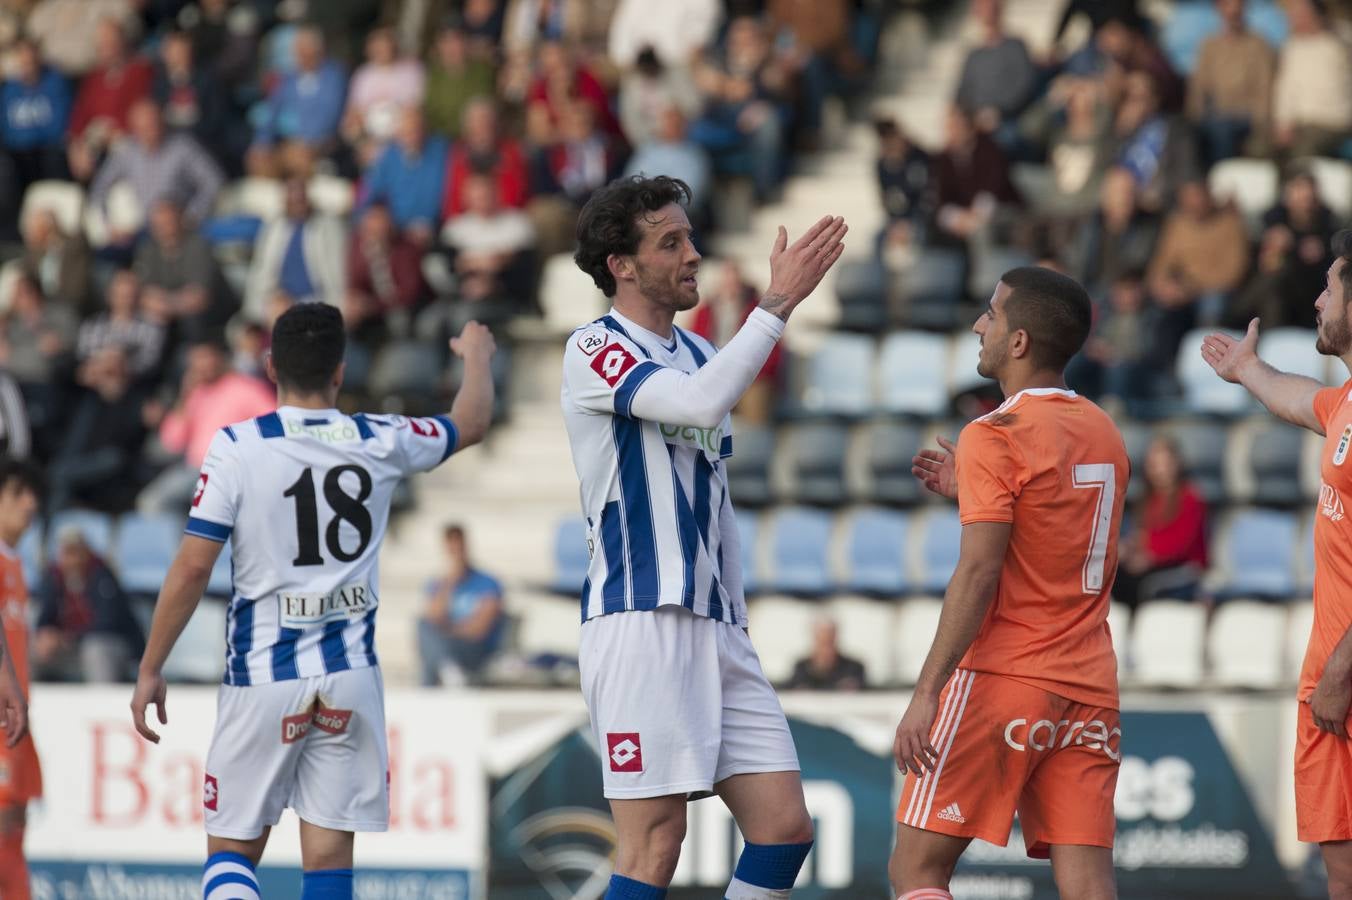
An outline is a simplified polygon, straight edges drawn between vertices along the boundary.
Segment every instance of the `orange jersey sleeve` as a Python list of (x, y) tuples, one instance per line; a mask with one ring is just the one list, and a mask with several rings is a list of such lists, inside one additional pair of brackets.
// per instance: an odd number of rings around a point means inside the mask
[(1118, 701), (1115, 658), (1107, 621), (1129, 465), (1120, 432), (1102, 409), (1069, 391), (1022, 391), (990, 415), (969, 424), (960, 435), (956, 461), (960, 520), (964, 526), (979, 522), (1010, 522), (1011, 534), (995, 598), (982, 628), (960, 667), (1016, 678), (1079, 703), (1116, 708)]
[(21, 683), (27, 688), (28, 683), (28, 623), (27, 619), (28, 595), (21, 563), (18, 558), (0, 552), (0, 619), (3, 623), (6, 640)]

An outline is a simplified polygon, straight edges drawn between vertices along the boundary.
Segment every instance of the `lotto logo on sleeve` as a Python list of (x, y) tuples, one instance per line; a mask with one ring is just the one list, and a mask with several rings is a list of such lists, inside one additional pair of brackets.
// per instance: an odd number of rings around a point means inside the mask
[(203, 804), (205, 809), (213, 812), (217, 811), (218, 795), (218, 787), (217, 778), (206, 773), (204, 783)]
[(192, 504), (193, 507), (198, 507), (201, 501), (208, 482), (208, 474), (205, 472), (201, 472), (197, 481), (196, 489), (193, 497)]
[(636, 733), (607, 733), (606, 738), (611, 771), (619, 773), (639, 773), (643, 771), (640, 741), (640, 735)]
[(423, 437), (438, 437), (439, 435), (436, 423), (432, 420), (411, 418), (407, 420), (408, 427), (416, 434)]
[(620, 343), (613, 343), (596, 354), (590, 364), (591, 368), (613, 389), (628, 371), (637, 364), (637, 360)]

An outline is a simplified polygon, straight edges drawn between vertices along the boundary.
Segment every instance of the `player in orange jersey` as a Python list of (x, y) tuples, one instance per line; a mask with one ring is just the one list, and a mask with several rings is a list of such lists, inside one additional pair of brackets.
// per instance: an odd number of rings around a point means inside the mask
[(1116, 896), (1113, 874), (1114, 796), (1120, 757), (1117, 668), (1107, 621), (1129, 463), (1121, 435), (1105, 412), (1065, 387), (1063, 369), (1090, 332), (1091, 301), (1078, 283), (1049, 269), (1025, 267), (1005, 273), (974, 330), (982, 339), (978, 373), (998, 381), (1007, 400), (994, 412), (965, 426), (956, 445), (940, 440), (945, 451), (921, 451), (913, 470), (930, 490), (958, 501), (962, 530), (959, 562), (947, 590), (937, 633), (895, 737), (894, 755), (905, 774), (897, 816), (899, 827), (889, 872), (894, 890), (904, 900), (952, 900), (947, 888), (957, 860), (974, 837), (1004, 846), (1017, 810), (1029, 857), (1050, 858), (1060, 896), (1077, 900), (1110, 900)]
[(26, 732), (27, 656), (27, 592), (20, 561), (15, 548), (37, 512), (40, 482), (35, 470), (25, 462), (0, 458), (0, 621), (8, 651), (0, 668), (0, 705), (7, 727), (7, 746), (0, 747), (0, 897), (4, 900), (30, 900), (28, 872), (23, 850), (27, 802), (42, 796), (41, 773), (32, 737)]
[[(1218, 332), (1205, 338), (1201, 354), (1223, 379), (1242, 385), (1279, 418), (1326, 436), (1321, 457), (1320, 501), (1314, 524), (1314, 621), (1300, 676), (1297, 741), (1295, 755), (1295, 791), (1298, 838), (1320, 844), (1327, 873), (1331, 900), (1352, 900), (1352, 722), (1347, 714), (1352, 703), (1352, 521), (1348, 521), (1343, 495), (1352, 499), (1352, 465), (1347, 461), (1352, 440), (1352, 379), (1333, 389), (1314, 379), (1277, 370), (1257, 357), (1258, 319), (1253, 319), (1241, 340)], [(1332, 239), (1335, 258), (1328, 271), (1325, 289), (1316, 300), (1318, 354), (1337, 357), (1352, 371), (1352, 325), (1347, 307), (1352, 296), (1352, 231), (1343, 230)]]

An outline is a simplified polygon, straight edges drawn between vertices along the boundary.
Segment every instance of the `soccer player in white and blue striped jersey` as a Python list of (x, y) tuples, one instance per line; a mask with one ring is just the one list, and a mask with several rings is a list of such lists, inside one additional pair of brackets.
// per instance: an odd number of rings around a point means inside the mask
[(813, 828), (804, 802), (797, 757), (785, 717), (748, 638), (736, 525), (722, 461), (733, 452), (730, 411), (758, 374), (794, 308), (807, 297), (841, 254), (846, 226), (840, 218), (825, 217), (790, 247), (782, 227), (771, 253), (771, 285), (757, 309), (721, 351), (674, 325), (674, 315), (698, 304), (698, 261), (685, 208), (690, 190), (679, 180), (662, 177), (621, 179), (596, 193), (580, 213), (576, 262), (614, 302), (609, 314), (573, 333), (566, 346), (561, 400), (588, 529), (591, 561), (582, 599), (581, 676), (618, 837), (616, 865), (607, 900), (660, 900), (666, 896), (686, 829), (686, 800), (716, 794), (727, 804), (747, 842), (725, 896), (731, 900), (785, 899), (812, 845)]
[(273, 413), (225, 427), (215, 436), (203, 465), (182, 543), (160, 592), (132, 703), (135, 728), (152, 743), (160, 738), (146, 723), (147, 707), (156, 706), (160, 724), (166, 724), (164, 662), (195, 609), (225, 541), (231, 541), (232, 590), (227, 627), (227, 657), (215, 731), (207, 758), (203, 799), (209, 856), (202, 881), (205, 900), (258, 900), (255, 869), (283, 809), (290, 806), (300, 819), (304, 900), (351, 900), (354, 831), (386, 831), (389, 816), (388, 763), (382, 682), (374, 647), (379, 591), (377, 563), (395, 485), (407, 474), (434, 468), (456, 451), (481, 440), (491, 420), (494, 393), (489, 368), (495, 342), (486, 328), (471, 321), (450, 347), (464, 362), (464, 380), (449, 414), (424, 419), (340, 413), (335, 407), (343, 376), (344, 325), (338, 309), (319, 303), (296, 306), (279, 317), (273, 331), (268, 375), (278, 386), (280, 407)]

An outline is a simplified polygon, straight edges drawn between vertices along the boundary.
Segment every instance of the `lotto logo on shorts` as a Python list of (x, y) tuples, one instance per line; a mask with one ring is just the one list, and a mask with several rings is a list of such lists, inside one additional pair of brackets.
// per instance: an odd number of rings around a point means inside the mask
[(203, 805), (205, 809), (213, 812), (217, 811), (218, 797), (219, 793), (217, 779), (210, 774), (206, 774), (204, 782), (203, 799)]
[(607, 733), (607, 750), (609, 755), (611, 771), (619, 773), (638, 773), (643, 771), (640, 741), (639, 733)]
[(590, 364), (591, 368), (606, 381), (609, 386), (614, 388), (620, 380), (638, 361), (620, 343), (612, 343), (597, 354)]

